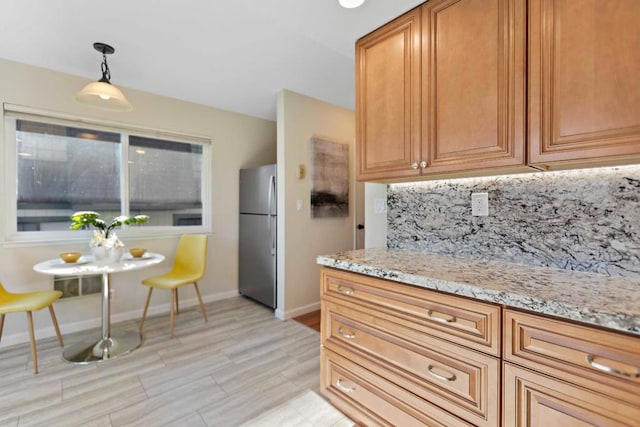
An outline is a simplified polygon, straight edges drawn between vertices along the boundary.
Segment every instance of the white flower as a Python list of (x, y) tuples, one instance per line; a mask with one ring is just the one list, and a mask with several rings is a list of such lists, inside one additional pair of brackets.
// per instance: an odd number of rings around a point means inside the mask
[(106, 239), (103, 232), (96, 230), (94, 230), (93, 236), (91, 240), (90, 241), (90, 247), (96, 247), (105, 246), (106, 240)]
[(120, 240), (115, 233), (112, 233), (106, 240), (104, 244), (105, 247), (110, 248), (123, 248), (124, 246), (123, 242), (120, 241)]

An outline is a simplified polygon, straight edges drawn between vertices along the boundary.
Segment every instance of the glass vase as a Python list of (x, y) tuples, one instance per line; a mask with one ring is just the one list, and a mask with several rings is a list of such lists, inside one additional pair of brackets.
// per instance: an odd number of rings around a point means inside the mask
[(107, 259), (109, 256), (109, 249), (103, 246), (93, 246), (91, 250), (94, 257), (96, 261), (101, 261)]
[(108, 258), (109, 256), (109, 261), (113, 263), (118, 262), (119, 262), (124, 252), (124, 248), (120, 247), (116, 247), (118, 248), (110, 248)]

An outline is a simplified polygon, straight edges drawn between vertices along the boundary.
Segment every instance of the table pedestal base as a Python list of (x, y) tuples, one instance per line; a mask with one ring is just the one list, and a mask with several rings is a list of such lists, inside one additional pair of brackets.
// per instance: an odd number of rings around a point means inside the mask
[(109, 338), (89, 338), (64, 348), (63, 353), (63, 358), (68, 361), (77, 364), (86, 364), (99, 361), (113, 359), (126, 354), (140, 347), (142, 343), (142, 337), (139, 332), (125, 331), (117, 331), (110, 334)]

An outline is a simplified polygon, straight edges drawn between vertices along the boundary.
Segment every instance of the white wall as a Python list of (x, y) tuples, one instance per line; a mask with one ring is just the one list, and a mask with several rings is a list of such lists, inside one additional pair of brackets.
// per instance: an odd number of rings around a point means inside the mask
[[(383, 248), (387, 247), (387, 215), (386, 211), (387, 195), (387, 184), (365, 183), (365, 248)], [(384, 202), (385, 208), (383, 213), (375, 209), (376, 201)]]
[[(283, 89), (278, 95), (277, 142), (278, 184), (278, 302), (276, 314), (279, 318), (290, 318), (319, 308), (320, 295), (319, 268), (315, 260), (318, 255), (353, 249), (354, 240), (355, 144), (355, 116), (354, 112)], [(315, 136), (349, 145), (350, 167), (349, 217), (312, 219), (310, 212), (310, 174), (303, 179), (297, 179), (297, 166), (303, 164), (309, 173), (310, 159), (310, 139)], [(297, 210), (297, 200), (303, 201), (302, 211)]]
[[(238, 202), (238, 169), (276, 162), (276, 123), (130, 89), (122, 88), (135, 109), (130, 113), (116, 113), (93, 109), (76, 103), (72, 96), (89, 81), (79, 77), (0, 59), (0, 102), (7, 103), (81, 117), (181, 133), (209, 136), (212, 140), (213, 153), (212, 170), (212, 216), (213, 232), (209, 238), (208, 272), (200, 285), (204, 300), (209, 301), (237, 294)], [(0, 241), (0, 280), (10, 291), (22, 291), (51, 288), (52, 278), (33, 272), (32, 265), (55, 256), (60, 252), (74, 250), (87, 252), (87, 240), (19, 245)], [(151, 269), (113, 276), (114, 297), (112, 301), (112, 319), (116, 321), (131, 318), (138, 318), (141, 314), (147, 289), (139, 284), (142, 278), (169, 270), (177, 237), (150, 237), (124, 243), (130, 246), (142, 246), (167, 255), (167, 261)], [(59, 301), (55, 306), (63, 333), (99, 326), (100, 302), (98, 295)], [(13, 314), (6, 317), (2, 345), (28, 340), (25, 315)], [(52, 336), (53, 332), (47, 309), (36, 314), (36, 337)], [(150, 314), (168, 310), (169, 292), (154, 292)], [(185, 307), (194, 301), (195, 295), (190, 288), (181, 292), (181, 305)], [(4, 120), (0, 124), (0, 164), (4, 170)], [(13, 178), (0, 173), (0, 188), (4, 189), (4, 180)], [(0, 205), (0, 230), (6, 218)]]

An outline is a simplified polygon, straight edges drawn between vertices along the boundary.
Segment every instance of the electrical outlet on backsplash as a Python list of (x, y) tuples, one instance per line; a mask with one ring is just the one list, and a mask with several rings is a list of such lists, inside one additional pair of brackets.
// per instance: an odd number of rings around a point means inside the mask
[[(409, 249), (481, 259), (496, 259), (532, 265), (545, 266), (617, 276), (640, 277), (640, 165), (629, 166), (546, 172), (514, 175), (430, 181), (406, 184), (391, 184), (388, 188), (388, 247)], [(472, 216), (470, 203), (471, 193), (489, 192), (492, 212), (490, 216)]]

